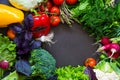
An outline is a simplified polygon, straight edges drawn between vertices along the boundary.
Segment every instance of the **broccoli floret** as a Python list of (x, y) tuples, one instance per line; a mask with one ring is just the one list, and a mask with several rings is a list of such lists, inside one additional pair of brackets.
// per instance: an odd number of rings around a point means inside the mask
[(56, 68), (56, 62), (52, 55), (47, 51), (43, 49), (39, 48), (40, 49), (35, 49), (31, 51), (30, 64), (32, 64), (31, 68), (32, 72), (31, 76), (34, 77), (38, 76), (39, 77), (43, 79), (44, 80), (45, 80), (51, 77), (51, 75), (52, 77)]

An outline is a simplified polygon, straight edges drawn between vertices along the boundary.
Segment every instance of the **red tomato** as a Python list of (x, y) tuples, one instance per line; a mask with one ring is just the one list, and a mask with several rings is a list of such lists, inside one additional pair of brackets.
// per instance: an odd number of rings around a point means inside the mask
[(59, 5), (60, 5), (65, 1), (63, 0), (53, 0), (54, 4)]
[(44, 12), (45, 10), (45, 8), (44, 3), (42, 3), (39, 8), (40, 8), (40, 11)]
[(42, 3), (40, 6), (40, 11), (45, 12), (46, 11), (50, 11), (52, 7), (52, 3), (49, 1), (45, 2), (47, 3)]
[(59, 15), (60, 14), (60, 10), (57, 6), (53, 6), (50, 11), (50, 12), (56, 14), (54, 15)]
[(52, 4), (49, 0), (46, 4), (48, 9), (48, 11), (50, 11), (53, 5)]
[(60, 23), (60, 17), (58, 16), (51, 16), (50, 18), (50, 22), (51, 26), (58, 26)]
[(96, 64), (96, 60), (93, 58), (88, 58), (85, 60), (85, 64), (86, 68), (87, 66), (94, 67)]
[(69, 4), (73, 5), (73, 4), (77, 3), (78, 0), (66, 0), (66, 3)]

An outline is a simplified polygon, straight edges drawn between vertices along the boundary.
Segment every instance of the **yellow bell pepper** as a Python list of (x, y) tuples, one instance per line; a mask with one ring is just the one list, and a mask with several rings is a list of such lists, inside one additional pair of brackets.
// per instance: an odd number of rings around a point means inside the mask
[(8, 27), (6, 26), (13, 23), (21, 23), (24, 19), (24, 13), (20, 10), (10, 6), (4, 4), (0, 4), (0, 28)]

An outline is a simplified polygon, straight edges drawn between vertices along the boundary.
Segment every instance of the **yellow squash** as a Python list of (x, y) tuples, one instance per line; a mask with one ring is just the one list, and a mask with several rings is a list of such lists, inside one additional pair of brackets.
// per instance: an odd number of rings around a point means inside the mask
[(21, 23), (24, 19), (24, 13), (20, 10), (10, 6), (4, 4), (0, 4), (0, 28), (8, 27), (6, 26), (12, 23)]

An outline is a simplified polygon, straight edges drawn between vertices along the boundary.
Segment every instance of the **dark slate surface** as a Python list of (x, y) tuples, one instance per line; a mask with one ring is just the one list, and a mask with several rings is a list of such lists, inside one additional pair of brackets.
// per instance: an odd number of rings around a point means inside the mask
[(7, 0), (0, 0), (0, 4), (3, 4), (10, 5), (9, 1)]
[(95, 43), (95, 42), (94, 38), (89, 36), (85, 31), (81, 29), (81, 25), (76, 23), (72, 25), (74, 26), (72, 27), (70, 27), (66, 24), (61, 24), (57, 27), (54, 27), (52, 30), (55, 34), (53, 41), (56, 41), (56, 43), (51, 45), (52, 46), (50, 46), (46, 44), (44, 44), (44, 48), (50, 52), (55, 58), (57, 62), (57, 66), (74, 65), (72, 66), (83, 65), (84, 61), (87, 57), (93, 57), (97, 58), (97, 54), (96, 56), (95, 51), (97, 47), (97, 46), (91, 44)]

